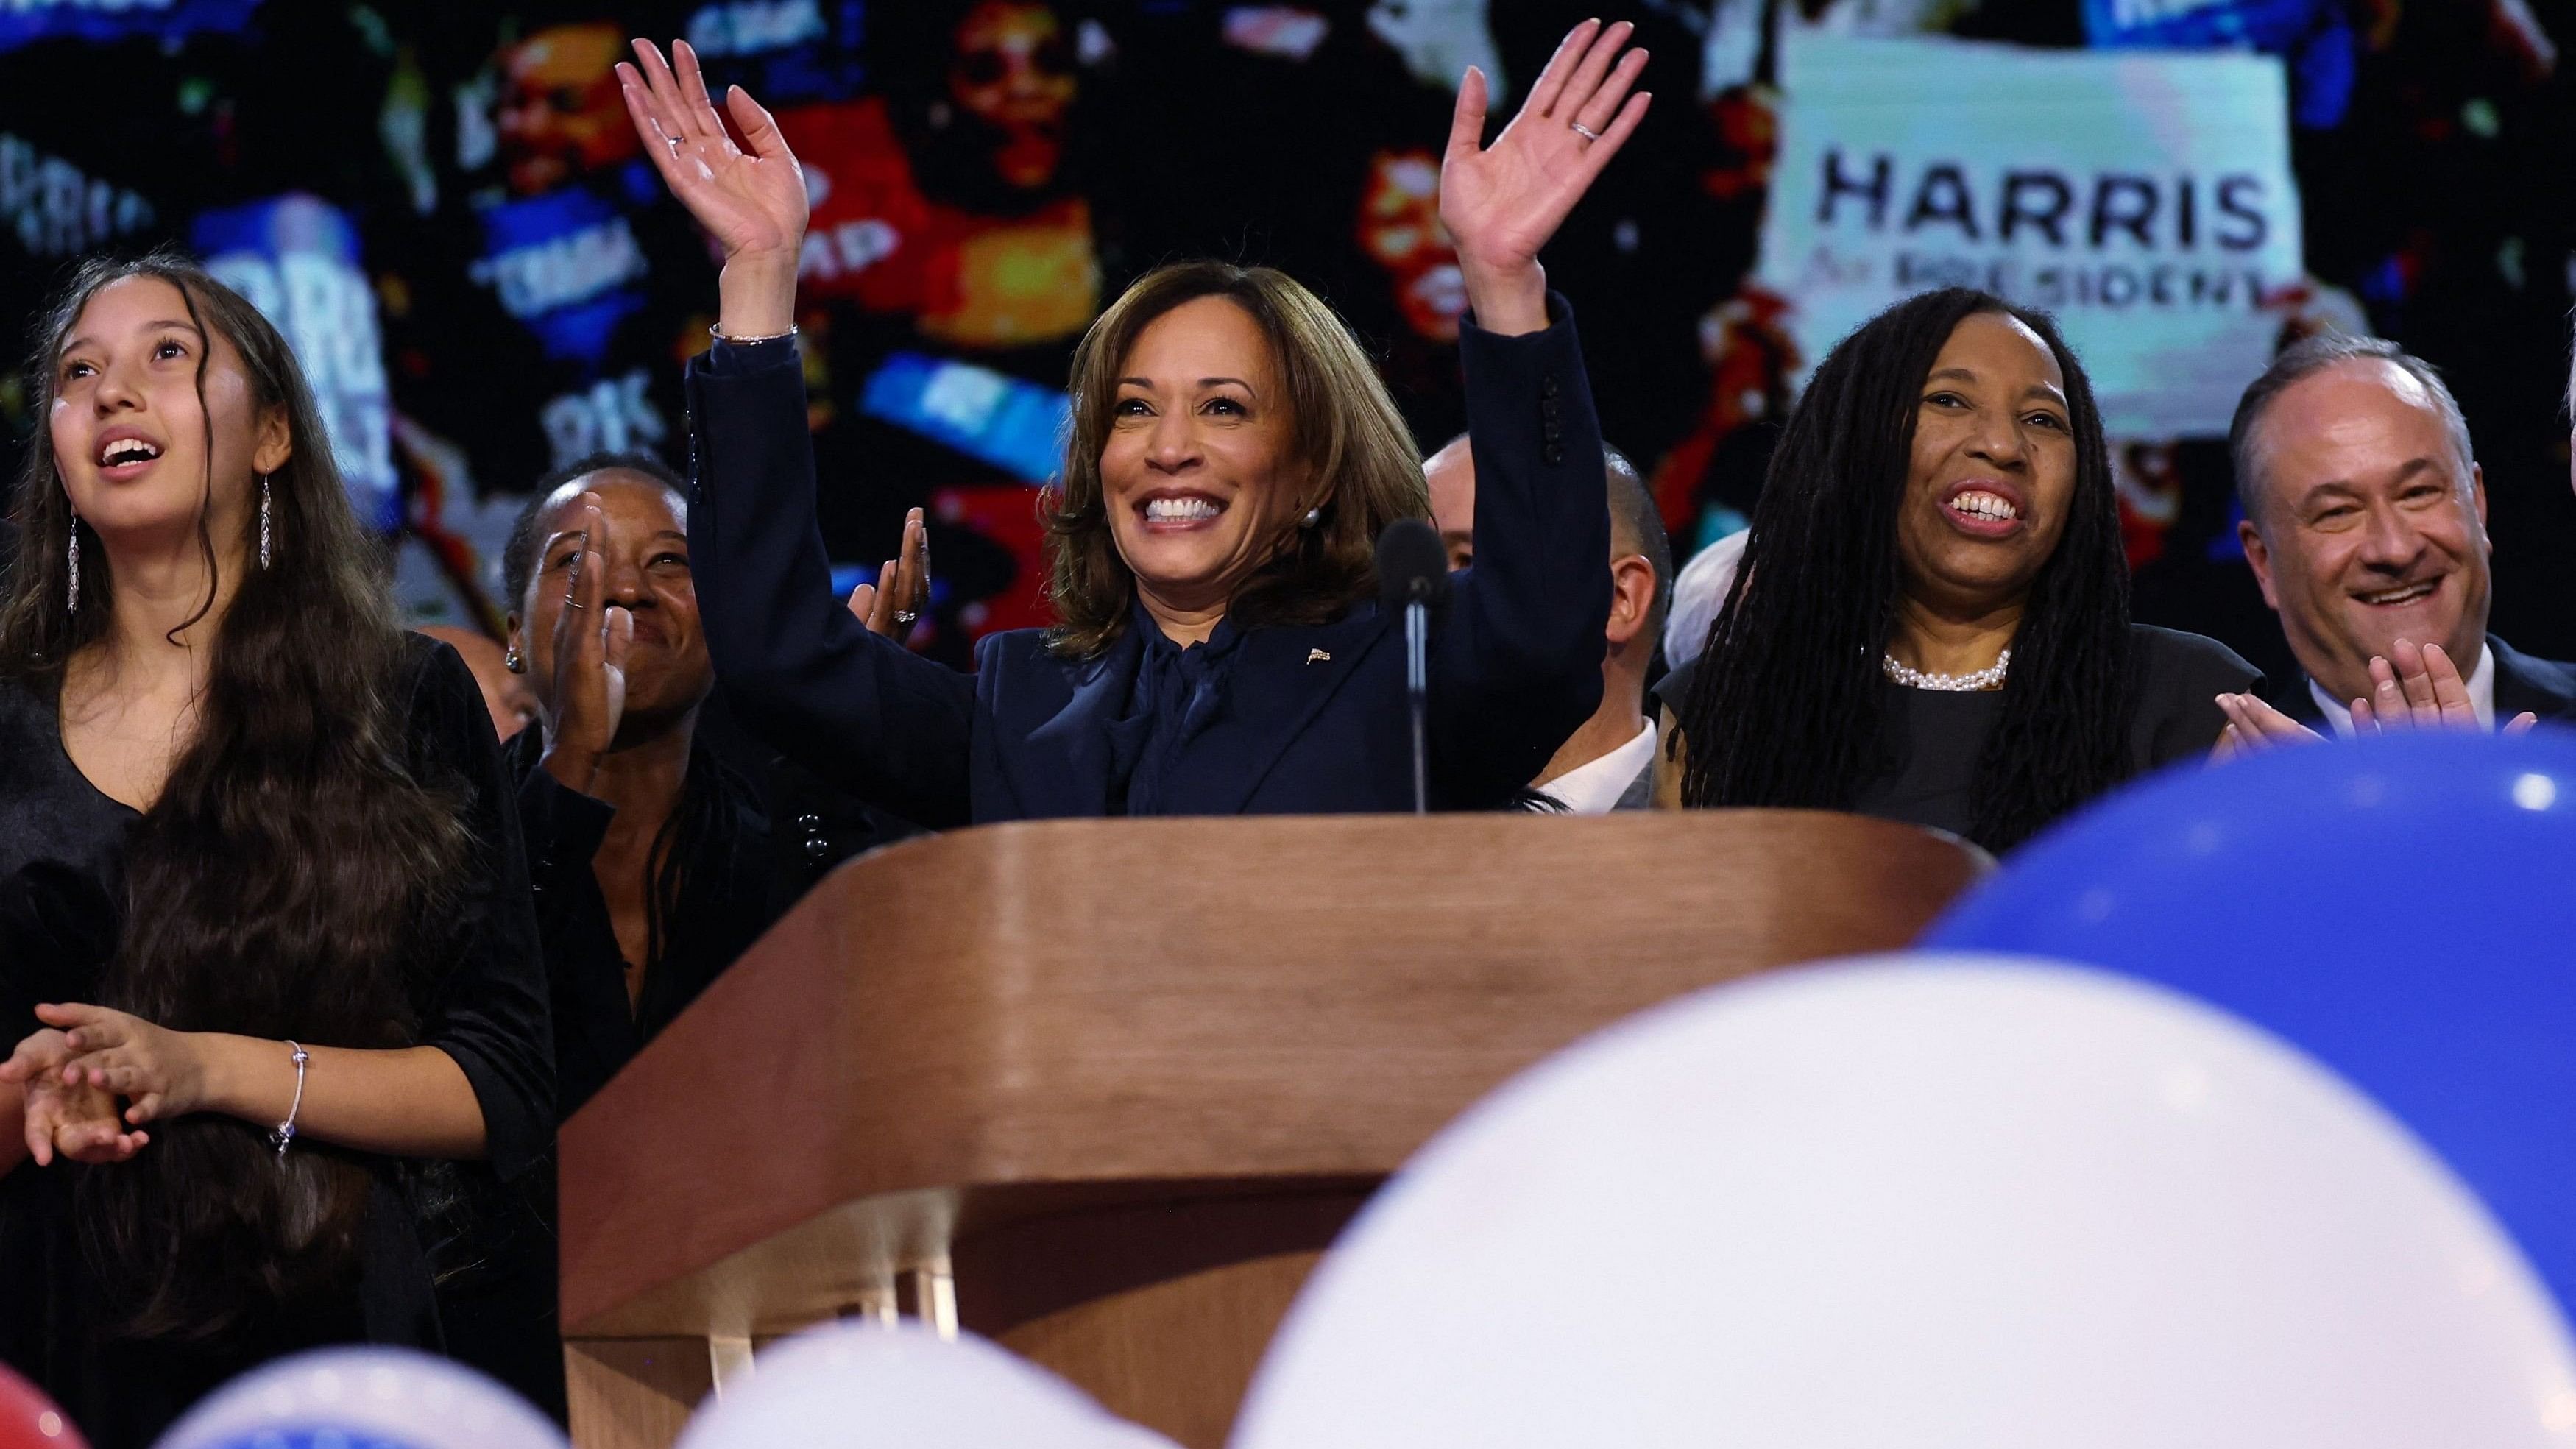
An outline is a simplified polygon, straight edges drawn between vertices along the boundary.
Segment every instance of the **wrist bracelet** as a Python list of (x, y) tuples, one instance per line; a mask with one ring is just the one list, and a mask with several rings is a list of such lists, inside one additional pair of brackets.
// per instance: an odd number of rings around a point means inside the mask
[(287, 1149), (297, 1134), (296, 1121), (304, 1091), (309, 1053), (294, 1040), (290, 1039), (284, 1043), (290, 1048), (292, 1062), (296, 1072), (296, 1086), (288, 1115), (269, 1135), (269, 1140), (282, 1162)]
[(795, 339), (799, 334), (800, 328), (792, 324), (785, 332), (755, 336), (737, 336), (724, 333), (717, 324), (711, 323), (708, 328), (711, 338), (729, 345), (741, 346)]

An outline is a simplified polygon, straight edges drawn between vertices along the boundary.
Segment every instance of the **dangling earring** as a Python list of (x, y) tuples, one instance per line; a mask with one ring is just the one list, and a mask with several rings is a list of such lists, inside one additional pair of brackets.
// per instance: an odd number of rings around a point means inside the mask
[(68, 552), (68, 610), (76, 614), (80, 598), (80, 593), (78, 521), (75, 515), (70, 524)]
[(260, 531), (259, 536), (259, 565), (265, 571), (271, 564), (271, 493), (268, 475), (261, 475)]
[(1300, 526), (1306, 529), (1311, 529), (1318, 525), (1320, 517), (1320, 506), (1310, 508), (1304, 515)]
[(525, 662), (517, 646), (513, 645), (506, 650), (504, 664), (507, 671), (514, 674), (524, 674), (526, 669)]

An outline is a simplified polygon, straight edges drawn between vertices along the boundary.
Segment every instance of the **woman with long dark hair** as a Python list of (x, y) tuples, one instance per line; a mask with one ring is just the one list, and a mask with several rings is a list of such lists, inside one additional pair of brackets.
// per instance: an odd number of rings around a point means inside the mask
[(441, 1346), (434, 1242), (470, 1259), (482, 1186), (533, 1161), (553, 1128), (546, 1005), (524, 866), (491, 725), (472, 677), (451, 649), (397, 628), (379, 550), (354, 517), (315, 406), (285, 341), (251, 305), (187, 261), (166, 255), (82, 266), (40, 327), (30, 390), (48, 434), (32, 449), (12, 507), (21, 542), (0, 603), (0, 1025), (16, 1048), (0, 1071), (0, 1354), (63, 1401), (95, 1445), (141, 1447), (194, 1398), (250, 1363), (309, 1344), (358, 1340)]
[(1837, 345), (1817, 370), (1781, 434), (1735, 583), (1699, 660), (1664, 680), (1658, 692), (1677, 717), (1678, 800), (1693, 806), (1772, 806), (1850, 810), (1943, 828), (2000, 851), (2134, 774), (2212, 750), (2227, 723), (2215, 696), (2245, 690), (2257, 673), (2215, 640), (2132, 624), (2109, 458), (2089, 380), (2047, 317), (1981, 292), (1948, 288), (1898, 303)]

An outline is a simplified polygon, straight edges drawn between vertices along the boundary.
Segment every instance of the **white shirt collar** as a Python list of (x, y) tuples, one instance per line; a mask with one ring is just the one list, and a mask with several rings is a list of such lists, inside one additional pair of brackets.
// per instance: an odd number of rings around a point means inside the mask
[(1607, 815), (1653, 759), (1657, 734), (1655, 722), (1650, 719), (1630, 742), (1569, 771), (1539, 788), (1540, 792), (1556, 800), (1572, 815)]
[[(2494, 684), (2496, 667), (2494, 650), (2481, 639), (2479, 663), (2464, 682), (2480, 726), (2490, 732), (2495, 726)], [(2348, 702), (2336, 702), (2311, 677), (2308, 682), (2309, 691), (2336, 735), (2342, 738), (2351, 738), (2354, 733)]]

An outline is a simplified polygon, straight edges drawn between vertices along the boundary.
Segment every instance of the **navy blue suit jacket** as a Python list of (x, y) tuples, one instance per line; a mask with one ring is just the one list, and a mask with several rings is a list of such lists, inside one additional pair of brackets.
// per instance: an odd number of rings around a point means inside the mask
[[(998, 633), (979, 641), (977, 674), (958, 674), (865, 630), (834, 595), (819, 530), (802, 373), (787, 343), (718, 347), (690, 364), (692, 568), (711, 656), (739, 718), (777, 750), (872, 803), (928, 826), (1108, 813), (1112, 763), (1108, 726), (1125, 710), (1143, 647), (1132, 628), (1095, 659), (1058, 657), (1037, 629)], [(1461, 343), (1477, 488), (1475, 566), (1456, 575), (1454, 598), (1433, 642), (1429, 731), (1434, 805), (1478, 809), (1506, 803), (1597, 706), (1609, 599), (1607, 502), (1601, 439), (1573, 326), (1561, 298), (1550, 298), (1557, 320), (1543, 333), (1503, 338), (1467, 325)], [(1401, 619), (1364, 602), (1330, 625), (1245, 631), (1221, 715), (1170, 764), (1159, 788), (1163, 814), (1393, 812), (1411, 809), (1411, 760)]]

